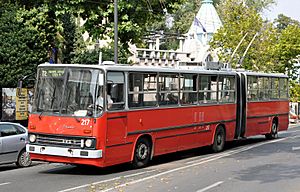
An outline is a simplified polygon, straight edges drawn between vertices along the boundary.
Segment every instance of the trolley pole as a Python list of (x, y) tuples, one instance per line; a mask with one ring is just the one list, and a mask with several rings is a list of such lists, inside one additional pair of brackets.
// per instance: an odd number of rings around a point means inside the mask
[(114, 63), (117, 64), (118, 62), (118, 4), (117, 0), (114, 0)]

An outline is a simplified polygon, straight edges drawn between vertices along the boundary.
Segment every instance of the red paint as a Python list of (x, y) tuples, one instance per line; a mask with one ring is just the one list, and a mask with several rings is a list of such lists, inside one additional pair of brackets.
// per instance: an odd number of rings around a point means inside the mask
[[(220, 123), (226, 128), (226, 140), (230, 141), (234, 139), (236, 120), (236, 104), (224, 104), (222, 105), (214, 105), (186, 107), (149, 109), (104, 113), (102, 117), (89, 119), (88, 125), (81, 125), (82, 119), (88, 118), (78, 118), (77, 120), (73, 117), (50, 116), (44, 115), (39, 119), (39, 114), (30, 114), (29, 132), (49, 134), (96, 137), (97, 141), (96, 149), (103, 149), (103, 158), (97, 159), (71, 158), (55, 156), (31, 154), (33, 159), (45, 161), (78, 164), (85, 164), (103, 167), (132, 161), (135, 144), (138, 138), (146, 133), (152, 138), (153, 144), (153, 156), (209, 145), (212, 145), (215, 129)], [(279, 114), (288, 113), (288, 101), (278, 101), (274, 102), (257, 102), (247, 103), (247, 117), (256, 116), (262, 116), (272, 114)], [(270, 132), (271, 125), (273, 118), (269, 117), (247, 119), (247, 127), (246, 136), (258, 135)], [(278, 115), (279, 130), (286, 130), (288, 126), (288, 115)]]

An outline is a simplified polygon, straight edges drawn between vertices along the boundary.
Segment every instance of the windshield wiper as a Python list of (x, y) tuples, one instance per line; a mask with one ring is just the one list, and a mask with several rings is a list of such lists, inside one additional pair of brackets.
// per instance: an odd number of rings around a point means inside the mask
[(39, 119), (41, 120), (42, 119), (42, 115), (44, 112), (43, 110), (39, 115)]

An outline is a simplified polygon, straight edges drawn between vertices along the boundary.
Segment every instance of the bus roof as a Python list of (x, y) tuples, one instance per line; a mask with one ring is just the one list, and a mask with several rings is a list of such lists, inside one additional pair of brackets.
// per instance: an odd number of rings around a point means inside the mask
[(101, 65), (85, 64), (52, 64), (47, 63), (43, 64), (40, 64), (39, 67), (73, 67), (88, 68), (101, 69), (105, 71), (121, 71), (132, 72), (136, 71), (137, 72), (165, 72), (186, 73), (194, 73), (196, 72), (200, 74), (222, 74), (235, 75), (241, 73), (252, 76), (278, 77), (282, 77), (287, 78), (288, 76), (283, 74), (277, 73), (266, 73), (258, 72), (243, 70), (209, 70), (198, 67), (191, 66), (191, 67), (184, 66), (176, 67), (171, 67), (149, 66), (140, 66), (134, 65), (134, 66), (126, 64)]

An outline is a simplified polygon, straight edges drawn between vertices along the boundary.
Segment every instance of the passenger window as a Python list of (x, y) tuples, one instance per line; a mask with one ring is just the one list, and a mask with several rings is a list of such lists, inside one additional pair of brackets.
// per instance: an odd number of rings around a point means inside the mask
[(197, 74), (183, 74), (180, 79), (181, 90), (180, 99), (180, 103), (184, 105), (187, 104), (197, 104), (198, 100), (197, 91)]
[(130, 73), (129, 76), (129, 87), (128, 104), (130, 108), (142, 107), (146, 107), (157, 106), (158, 95), (157, 94), (157, 73)]
[(279, 85), (280, 97), (281, 99), (285, 99), (288, 98), (288, 79), (286, 78), (280, 78), (279, 82), (280, 86)]
[(179, 92), (179, 81), (178, 74), (173, 73), (175, 74), (169, 73), (170, 74), (165, 73), (163, 74), (159, 74), (158, 94), (159, 101), (159, 105), (173, 105), (178, 104)]
[(278, 99), (279, 97), (279, 79), (277, 78), (270, 78), (272, 79), (271, 84), (271, 89), (270, 93), (271, 99)]
[(224, 76), (220, 75), (219, 78), (219, 102), (224, 103), (236, 102), (235, 101), (235, 77), (233, 76)]
[(122, 72), (108, 72), (107, 75), (107, 82), (106, 89), (107, 97), (106, 102), (108, 110), (119, 110), (124, 109), (125, 105), (124, 92), (124, 88), (125, 82), (124, 73)]
[(258, 99), (258, 78), (254, 76), (248, 76), (247, 81), (248, 87), (247, 85), (248, 93), (247, 91), (248, 97), (248, 101), (257, 101)]
[(217, 102), (217, 75), (207, 76), (209, 75), (202, 75), (204, 76), (199, 76), (199, 95), (198, 95), (200, 104), (201, 103), (213, 103)]
[(0, 125), (1, 138), (2, 137), (10, 136), (14, 135), (17, 135), (18, 133), (18, 131), (16, 127), (14, 127), (14, 125), (7, 124), (4, 124)]
[(262, 77), (258, 77), (258, 99), (261, 100), (265, 100), (264, 85), (264, 79)]

